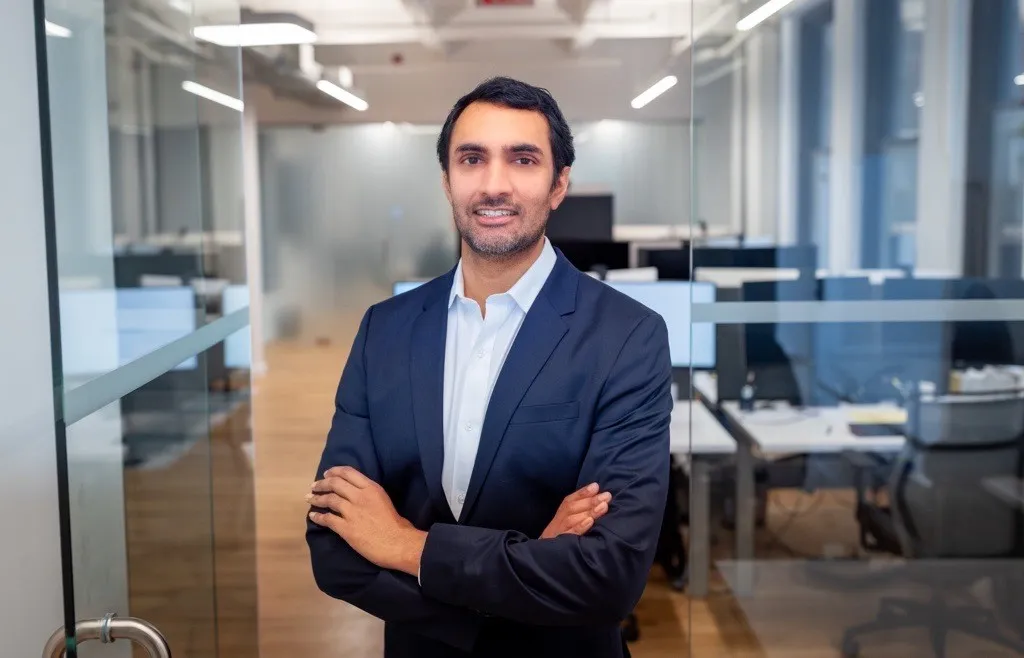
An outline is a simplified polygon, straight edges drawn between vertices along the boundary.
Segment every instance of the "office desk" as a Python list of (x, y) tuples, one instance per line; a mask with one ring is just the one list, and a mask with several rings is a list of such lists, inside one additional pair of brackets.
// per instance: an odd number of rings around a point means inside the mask
[(721, 424), (699, 400), (683, 400), (675, 402), (670, 427), (670, 450), (673, 455), (689, 463), (691, 483), (689, 548), (687, 552), (689, 581), (688, 591), (691, 596), (702, 597), (708, 593), (710, 566), (710, 473), (713, 462), (721, 456), (735, 454), (737, 446), (736, 441), (729, 435)]
[(845, 405), (821, 408), (794, 408), (785, 403), (778, 403), (769, 408), (758, 408), (750, 412), (741, 410), (737, 401), (724, 401), (719, 405), (728, 429), (737, 442), (736, 533), (736, 557), (741, 593), (749, 592), (753, 582), (753, 575), (750, 570), (754, 556), (755, 510), (754, 451), (767, 455), (804, 454), (835, 454), (849, 451), (864, 452), (897, 452), (903, 447), (905, 439), (902, 435), (858, 437), (849, 430), (850, 415), (891, 411), (899, 409), (890, 405)]

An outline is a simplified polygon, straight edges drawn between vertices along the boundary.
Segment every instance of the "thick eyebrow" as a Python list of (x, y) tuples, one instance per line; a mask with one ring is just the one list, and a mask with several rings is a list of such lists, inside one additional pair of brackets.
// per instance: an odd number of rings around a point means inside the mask
[[(542, 149), (534, 144), (526, 143), (521, 143), (508, 146), (503, 148), (503, 151), (509, 154), (521, 154), (525, 153), (537, 155), (543, 155)], [(490, 150), (480, 144), (474, 143), (465, 143), (458, 145), (455, 149), (456, 153), (486, 153)]]
[(505, 151), (512, 154), (529, 153), (529, 154), (542, 155), (543, 153), (539, 147), (535, 145), (527, 143), (520, 143), (506, 148)]

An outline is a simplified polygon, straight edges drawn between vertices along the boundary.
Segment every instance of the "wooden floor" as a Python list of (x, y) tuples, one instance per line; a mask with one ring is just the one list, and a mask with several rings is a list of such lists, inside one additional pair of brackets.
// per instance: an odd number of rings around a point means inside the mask
[[(382, 623), (366, 614), (320, 593), (313, 582), (304, 537), (304, 496), (313, 477), (333, 410), (333, 395), (352, 336), (340, 336), (335, 345), (277, 344), (268, 349), (269, 373), (252, 381), (252, 401), (213, 425), (209, 442), (200, 442), (174, 464), (155, 471), (130, 470), (125, 479), (133, 613), (151, 620), (166, 633), (176, 654), (192, 658), (257, 656), (264, 658), (327, 657), (376, 658), (382, 655)], [(801, 597), (799, 577), (780, 569), (773, 592), (753, 609), (748, 601), (737, 601), (716, 571), (709, 598), (694, 601), (670, 588), (656, 567), (638, 609), (642, 638), (630, 647), (635, 657), (753, 658), (838, 656), (834, 610), (842, 607), (841, 598)], [(759, 532), (757, 557), (781, 561), (855, 547), (857, 540), (850, 497), (833, 492), (806, 495), (794, 490), (772, 493), (766, 528)], [(732, 536), (720, 528), (712, 556), (729, 558)], [(846, 605), (854, 620), (873, 616), (875, 600)], [(255, 458), (251, 460), (250, 415)]]

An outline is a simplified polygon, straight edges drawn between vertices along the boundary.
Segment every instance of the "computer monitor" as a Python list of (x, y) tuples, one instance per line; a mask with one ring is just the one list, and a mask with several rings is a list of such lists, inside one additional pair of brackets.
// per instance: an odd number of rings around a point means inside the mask
[[(189, 287), (66, 290), (60, 292), (62, 354), (64, 374), (70, 378), (86, 378), (106, 373), (148, 354), (196, 330), (198, 311), (194, 291)], [(192, 357), (175, 366), (175, 370), (196, 369), (197, 359)]]
[(395, 296), (412, 290), (424, 284), (426, 281), (398, 281), (393, 284), (393, 290), (392, 295)]
[[(250, 326), (248, 325), (226, 337), (224, 341), (224, 364), (226, 368), (241, 369), (251, 369), (251, 335)], [(250, 301), (248, 285), (228, 285), (222, 293), (222, 312), (224, 316), (249, 306)]]
[(582, 272), (615, 269), (625, 269), (629, 267), (629, 243), (609, 241), (580, 241), (557, 239), (549, 237), (551, 244), (562, 252), (566, 259)]
[[(117, 314), (121, 364), (124, 365), (194, 332), (197, 328), (197, 307), (195, 291), (190, 287), (166, 288), (133, 288), (117, 290)], [(175, 370), (193, 369), (197, 367), (197, 359), (193, 356), (176, 366)]]
[[(807, 404), (813, 377), (811, 366), (813, 355), (813, 325), (809, 323), (763, 322), (749, 322), (744, 325), (744, 336), (747, 371), (754, 375), (758, 398), (789, 401), (795, 404)], [(745, 282), (741, 288), (744, 302), (799, 302), (814, 301), (817, 296), (817, 282), (813, 279), (801, 279), (795, 281)]]
[[(653, 282), (609, 282), (608, 285), (639, 302), (659, 314), (665, 321), (668, 329), (670, 354), (673, 367), (682, 368), (710, 369), (716, 366), (716, 337), (714, 323), (692, 323), (691, 305), (715, 302), (715, 289), (712, 284), (675, 281), (657, 281)], [(692, 346), (691, 341), (691, 324), (692, 328)]]
[(568, 194), (557, 209), (550, 213), (546, 231), (550, 240), (613, 242), (613, 196), (609, 194)]
[(689, 246), (678, 249), (640, 249), (638, 253), (638, 265), (642, 267), (653, 267), (657, 269), (659, 279), (666, 280), (689, 281), (691, 277), (690, 256)]
[(693, 268), (708, 267), (751, 268), (791, 268), (815, 272), (817, 267), (817, 249), (812, 246), (791, 246), (787, 247), (746, 247), (732, 248), (698, 247), (693, 250)]

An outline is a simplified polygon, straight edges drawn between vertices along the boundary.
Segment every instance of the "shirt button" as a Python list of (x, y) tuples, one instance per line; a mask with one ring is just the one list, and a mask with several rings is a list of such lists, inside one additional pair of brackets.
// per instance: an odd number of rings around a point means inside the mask
[(477, 352), (477, 357), (478, 359), (482, 359), (483, 358), (485, 354), (484, 351), (481, 351)]
[(459, 505), (464, 504), (465, 500), (465, 494), (461, 493), (457, 495), (457, 501)]
[(472, 431), (473, 427), (474, 426), (470, 423), (466, 423), (465, 426), (465, 430), (468, 431)]

